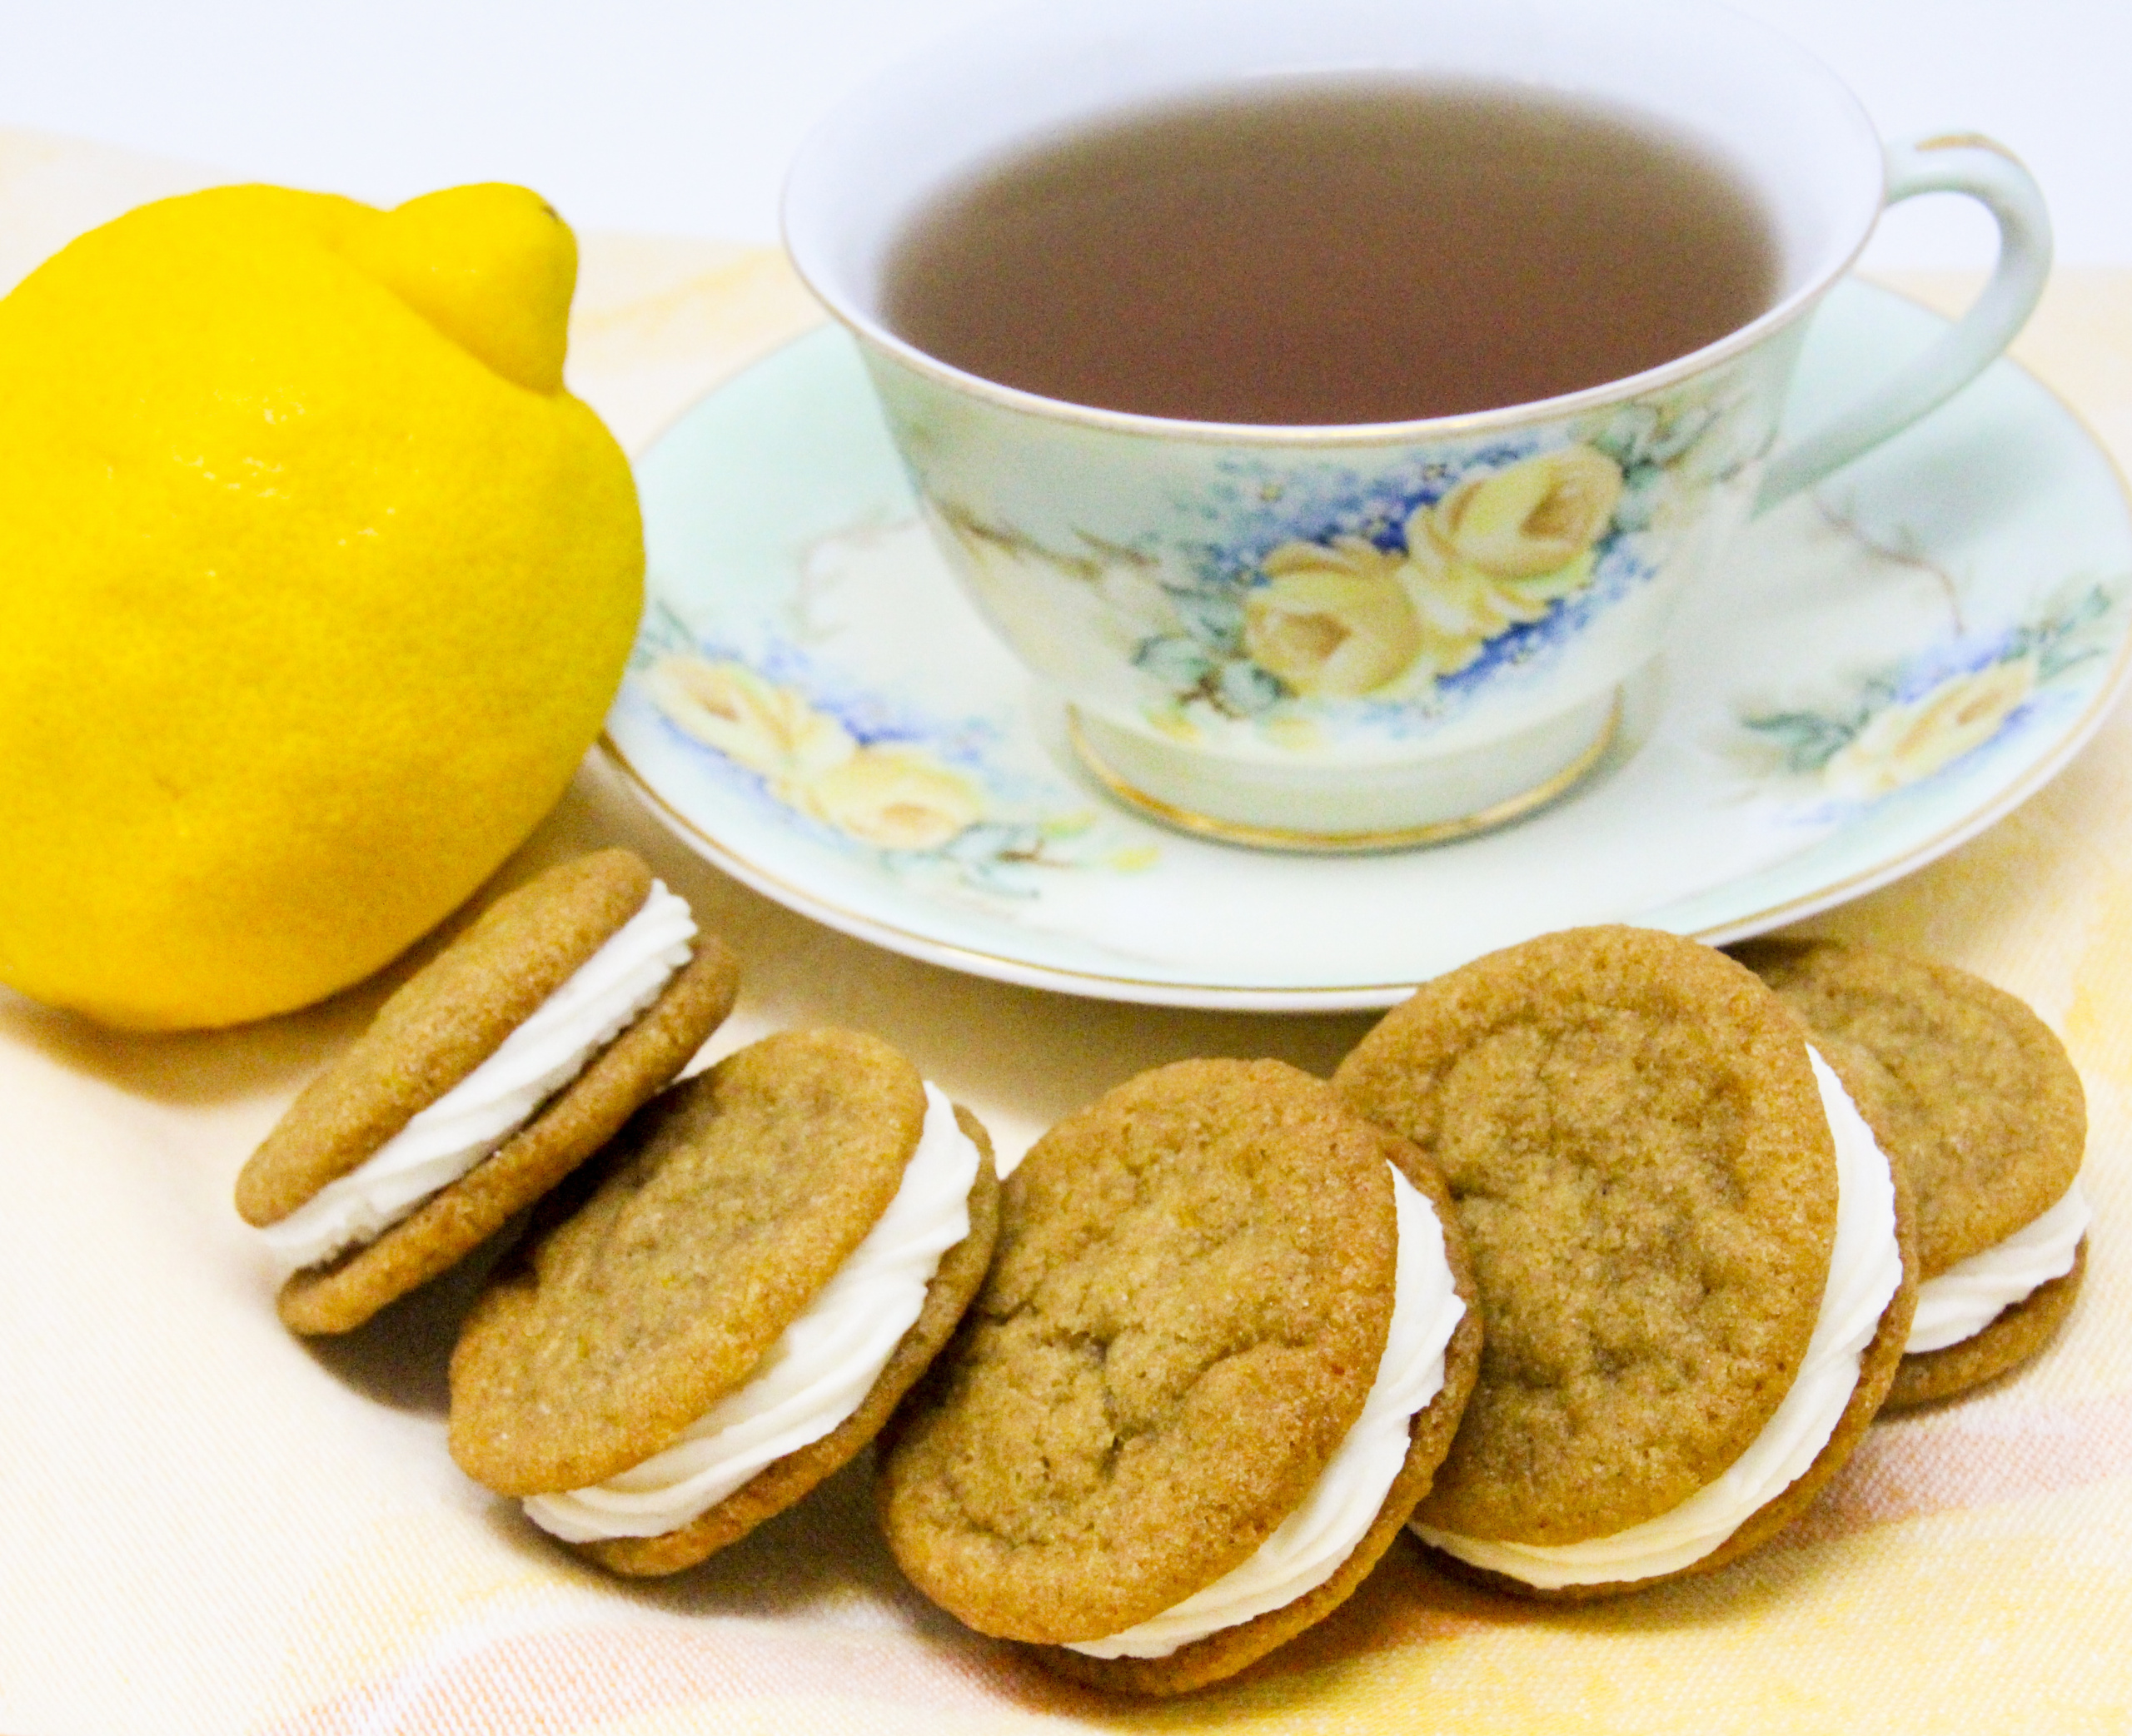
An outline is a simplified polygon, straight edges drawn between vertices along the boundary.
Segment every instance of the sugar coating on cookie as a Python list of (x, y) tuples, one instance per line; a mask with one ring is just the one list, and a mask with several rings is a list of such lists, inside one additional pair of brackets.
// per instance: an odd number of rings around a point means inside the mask
[(944, 1347), (984, 1278), (996, 1232), (999, 1188), (989, 1137), (973, 1115), (959, 1107), (957, 1121), (979, 1151), (980, 1161), (968, 1202), (970, 1232), (941, 1259), (925, 1289), (923, 1307), (857, 1406), (829, 1432), (770, 1464), (738, 1489), (675, 1530), (645, 1538), (609, 1538), (579, 1544), (583, 1552), (615, 1572), (633, 1574), (666, 1574), (695, 1564), (790, 1505), (874, 1441), (900, 1400)]
[(1885, 1318), (1905, 1282), (1904, 1263), (1898, 1239), (1894, 1171), (1832, 1072), (1817, 1056), (1811, 1057), (1827, 1111), (1837, 1156), (1838, 1222), (1829, 1276), (1807, 1352), (1769, 1424), (1724, 1474), (1673, 1510), (1618, 1532), (1577, 1543), (1552, 1546), (1462, 1537), (1417, 1520), (1414, 1529), (1423, 1540), (1458, 1559), (1535, 1588), (1612, 1587), (1645, 1583), (1710, 1561), (1747, 1526), (1809, 1476), (1856, 1407), (1866, 1355), (1885, 1332)]
[(656, 999), (690, 958), (697, 927), (685, 902), (654, 882), (642, 906), (468, 1074), (417, 1113), (358, 1166), (335, 1178), (289, 1215), (261, 1228), (269, 1247), (293, 1268), (318, 1265), (352, 1246), (368, 1241), (494, 1151)]
[(1181, 1603), (1106, 1640), (1032, 1647), (1032, 1654), (1051, 1670), (1107, 1689), (1153, 1695), (1182, 1694), (1233, 1674), (1327, 1617), (1358, 1588), (1392, 1543), (1448, 1450), (1477, 1375), (1483, 1333), (1476, 1289), (1449, 1194), (1442, 1177), (1409, 1143), (1376, 1130), (1393, 1182), (1398, 1240), (1392, 1321), (1365, 1408), (1309, 1492), (1243, 1563)]
[(1325, 1584), (1349, 1557), (1376, 1521), (1410, 1451), (1412, 1419), (1444, 1390), (1446, 1352), (1467, 1308), (1457, 1293), (1442, 1223), (1427, 1197), (1389, 1163), (1393, 1185), (1398, 1241), (1393, 1306), (1384, 1347), (1364, 1407), (1305, 1499), (1243, 1563), (1180, 1603), (1117, 1634), (1068, 1644), (1068, 1649), (1097, 1659), (1168, 1658), (1198, 1640), (1283, 1607)]
[(775, 1462), (830, 1434), (860, 1407), (909, 1329), (919, 1321), (942, 1259), (972, 1235), (971, 1196), (985, 1164), (984, 1152), (939, 1087), (927, 1083), (924, 1126), (894, 1196), (856, 1249), (783, 1331), (744, 1383), (716, 1400), (670, 1445), (599, 1485), (527, 1497), (525, 1510), (535, 1524), (567, 1542), (661, 1538), (692, 1524)]
[(766, 1037), (675, 1089), (632, 1122), (610, 1151), (593, 1191), (482, 1294), (466, 1321), (451, 1362), (451, 1451), (466, 1472), (498, 1493), (524, 1497), (597, 1485), (670, 1445), (721, 1397), (744, 1384), (782, 1335), (865, 1238), (896, 1193), (927, 1117), (926, 1093), (915, 1068), (887, 1044), (859, 1032), (813, 1030)]
[(1651, 931), (1600, 928), (1542, 937), (1438, 977), (1387, 1016), (1342, 1063), (1334, 1082), (1357, 1109), (1417, 1144), (1445, 1172), (1472, 1254), (1487, 1324), (1482, 1373), (1456, 1444), (1417, 1515), (1427, 1525), (1465, 1536), (1552, 1547), (1611, 1535), (1672, 1511), (1721, 1475), (1763, 1433), (1796, 1375), (1813, 1337), (1835, 1241), (1837, 1200), (1835, 1148), (1799, 1027), (1751, 974), (1707, 948)]
[[(974, 1628), (1046, 1647), (1046, 1662), (1089, 1679), (1163, 1692), (1238, 1667), (1291, 1632), (1278, 1609), (1228, 1629), (1247, 1649), (1231, 1656), (1223, 1634), (1158, 1659), (1079, 1657), (1063, 1647), (1123, 1634), (1172, 1609), (1243, 1564), (1312, 1493), (1363, 1409), (1381, 1363), (1391, 1316), (1398, 1237), (1387, 1137), (1348, 1112), (1323, 1082), (1278, 1062), (1189, 1062), (1143, 1074), (1061, 1123), (1038, 1142), (1004, 1189), (1000, 1246), (990, 1278), (952, 1348), (894, 1421), (878, 1500), (890, 1547), (919, 1589)], [(1453, 1346), (1454, 1362), (1477, 1345), (1478, 1328)], [(1308, 1621), (1352, 1589), (1342, 1582)]]
[(2019, 998), (1957, 968), (1878, 949), (1830, 942), (1762, 939), (1730, 948), (1800, 1016), (1845, 1078), (1881, 1143), (1907, 1170), (1915, 1196), (1919, 1257), (1925, 1281), (2005, 1240), (2060, 1200), (2077, 1176), (2085, 1146), (2085, 1102), (2079, 1077), (2054, 1032)]

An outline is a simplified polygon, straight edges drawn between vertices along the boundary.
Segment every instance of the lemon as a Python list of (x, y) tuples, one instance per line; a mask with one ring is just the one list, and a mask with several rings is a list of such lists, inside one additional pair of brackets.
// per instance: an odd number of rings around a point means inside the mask
[(391, 211), (271, 187), (222, 188), (146, 206), (73, 242), (0, 301), (0, 982), (124, 1027), (182, 1028), (242, 1022), (314, 1002), (388, 963), (465, 899), (553, 805), (597, 729), (626, 660), (641, 604), (642, 532), (629, 465), (603, 425), (561, 386), (576, 247), (567, 226), (526, 189), (486, 185), (436, 192)]

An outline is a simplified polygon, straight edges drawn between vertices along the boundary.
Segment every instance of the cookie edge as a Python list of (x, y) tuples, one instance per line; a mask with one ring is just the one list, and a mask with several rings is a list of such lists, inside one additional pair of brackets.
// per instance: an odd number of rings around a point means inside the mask
[(1888, 1414), (1903, 1411), (1961, 1396), (2015, 1370), (2040, 1353), (2055, 1339), (2075, 1305), (2088, 1266), (2089, 1236), (2081, 1236), (2072, 1267), (2004, 1310), (1975, 1335), (1935, 1350), (1905, 1355), (1882, 1408)]
[(1017, 1649), (1054, 1673), (1098, 1688), (1159, 1698), (1184, 1694), (1227, 1679), (1251, 1666), (1331, 1614), (1359, 1588), (1398, 1536), (1449, 1450), (1478, 1374), (1484, 1328), (1469, 1258), (1446, 1183), (1418, 1148), (1387, 1132), (1382, 1136), (1387, 1156), (1428, 1199), (1441, 1226), (1455, 1289), (1466, 1309), (1446, 1349), (1444, 1386), (1411, 1420), (1409, 1451), (1371, 1526), (1329, 1579), (1288, 1604), (1189, 1644), (1162, 1659), (1098, 1659), (1062, 1647), (1014, 1643)]
[(594, 1057), (573, 1081), (495, 1152), (367, 1244), (331, 1262), (298, 1270), (284, 1282), (276, 1298), (277, 1313), (291, 1331), (306, 1336), (345, 1333), (363, 1326), (385, 1306), (450, 1269), (524, 1208), (545, 1196), (609, 1142), (636, 1110), (665, 1090), (730, 1014), (739, 990), (739, 962), (720, 939), (700, 933), (693, 956), (654, 1003)]
[[(587, 853), (551, 867), (493, 900), (470, 924), (388, 997), (353, 1043), (305, 1086), (244, 1164), (233, 1186), (237, 1211), (253, 1227), (265, 1227), (291, 1215), (329, 1183), (352, 1171), (500, 1048), (506, 1039), (648, 903), (655, 881), (650, 868), (632, 852), (617, 848)], [(580, 927), (571, 944), (552, 952), (530, 975), (506, 978), (503, 992), (486, 980), (496, 973), (496, 932), (539, 919), (550, 905), (573, 913)]]
[(1919, 1280), (1913, 1202), (1903, 1166), (1890, 1158), (1888, 1163), (1894, 1189), (1896, 1239), (1902, 1261), (1902, 1281), (1881, 1315), (1874, 1336), (1861, 1355), (1859, 1378), (1826, 1444), (1799, 1477), (1754, 1512), (1710, 1554), (1671, 1572), (1635, 1579), (1545, 1589), (1477, 1566), (1431, 1547), (1430, 1559), (1457, 1577), (1533, 1602), (1577, 1603), (1611, 1599), (1718, 1571), (1766, 1542), (1805, 1511), (1863, 1440), (1895, 1378), (1915, 1311)]
[(686, 1569), (742, 1539), (760, 1525), (796, 1503), (873, 1442), (904, 1395), (944, 1350), (983, 1284), (998, 1233), (999, 1183), (989, 1134), (970, 1111), (955, 1105), (957, 1124), (978, 1147), (981, 1158), (969, 1196), (970, 1232), (944, 1255), (927, 1287), (919, 1316), (899, 1341), (880, 1374), (856, 1410), (830, 1433), (766, 1466), (745, 1485), (684, 1526), (653, 1538), (605, 1540), (572, 1546), (610, 1570), (628, 1576), (656, 1576)]

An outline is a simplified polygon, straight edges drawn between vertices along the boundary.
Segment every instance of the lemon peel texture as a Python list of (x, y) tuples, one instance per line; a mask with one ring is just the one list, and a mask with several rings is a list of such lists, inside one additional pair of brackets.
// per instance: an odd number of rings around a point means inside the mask
[(369, 974), (411, 944), (473, 891), (553, 805), (597, 729), (626, 659), (641, 604), (642, 532), (628, 462), (599, 420), (560, 381), (576, 249), (567, 226), (526, 189), (493, 186), (449, 189), (386, 212), (340, 198), (257, 186), (222, 188), (145, 206), (64, 248), (0, 304), (0, 982), (116, 1025), (162, 1029), (236, 1023), (311, 1002)]

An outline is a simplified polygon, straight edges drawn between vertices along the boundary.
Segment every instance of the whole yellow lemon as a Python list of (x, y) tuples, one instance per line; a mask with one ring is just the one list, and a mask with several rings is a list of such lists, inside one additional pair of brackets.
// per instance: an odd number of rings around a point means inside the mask
[(628, 462), (596, 416), (561, 386), (576, 254), (569, 229), (527, 190), (485, 185), (444, 191), (389, 211), (265, 186), (224, 188), (147, 205), (72, 243), (0, 301), (0, 982), (117, 1026), (171, 1028), (235, 1023), (311, 1002), (383, 966), (463, 901), (553, 805), (596, 732), (626, 660), (641, 604), (642, 531)]

